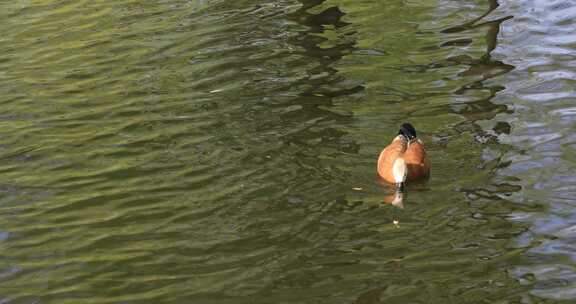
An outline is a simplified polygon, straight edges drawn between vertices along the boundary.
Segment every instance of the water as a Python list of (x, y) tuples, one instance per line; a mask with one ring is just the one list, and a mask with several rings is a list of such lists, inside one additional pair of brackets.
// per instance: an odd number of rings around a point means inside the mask
[[(321, 1), (46, 1), (4, 1), (0, 6), (0, 292), (1, 303), (572, 303), (576, 298), (576, 217), (572, 211), (576, 201), (575, 55), (576, 1), (447, 1)], [(391, 191), (376, 180), (375, 159), (403, 121), (413, 122), (430, 151), (433, 169), (430, 181), (409, 186), (401, 209), (383, 203)]]

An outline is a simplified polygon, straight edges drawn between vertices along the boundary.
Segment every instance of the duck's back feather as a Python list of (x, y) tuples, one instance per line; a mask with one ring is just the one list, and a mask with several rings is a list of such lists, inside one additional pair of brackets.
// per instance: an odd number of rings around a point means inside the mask
[(407, 149), (407, 144), (405, 140), (398, 136), (381, 152), (378, 161), (378, 165), (377, 169), (379, 174), (382, 178), (388, 182), (392, 183), (396, 183), (393, 172), (394, 163), (396, 159), (402, 156)]
[(390, 183), (397, 183), (394, 172), (394, 164), (397, 159), (402, 158), (405, 163), (407, 168), (406, 181), (411, 181), (423, 178), (428, 176), (430, 168), (430, 163), (428, 159), (423, 144), (419, 139), (413, 140), (409, 143), (401, 136), (397, 136), (379, 155), (377, 168), (378, 174), (386, 181)]

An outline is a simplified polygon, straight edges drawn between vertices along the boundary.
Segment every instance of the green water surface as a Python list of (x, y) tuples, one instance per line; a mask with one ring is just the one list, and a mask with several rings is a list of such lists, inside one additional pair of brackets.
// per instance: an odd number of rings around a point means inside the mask
[[(357, 303), (573, 303), (576, 299), (576, 55), (576, 1), (514, 0), (279, 0), (162, 0), (152, 1), (25, 0), (0, 2), (0, 303), (272, 303)], [(430, 180), (407, 187), (402, 209), (383, 203), (392, 190), (379, 182), (375, 170), (376, 157), (406, 120), (414, 124), (428, 149), (433, 166)]]

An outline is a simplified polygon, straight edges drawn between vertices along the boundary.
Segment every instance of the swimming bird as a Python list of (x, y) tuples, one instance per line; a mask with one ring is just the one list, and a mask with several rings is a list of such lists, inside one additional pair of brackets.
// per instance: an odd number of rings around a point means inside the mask
[(388, 146), (383, 149), (378, 158), (377, 169), (379, 176), (387, 182), (394, 184), (401, 190), (406, 182), (414, 181), (428, 177), (430, 170), (430, 163), (423, 144), (421, 140), (417, 138), (415, 128), (409, 123), (405, 123), (401, 125), (398, 134)]

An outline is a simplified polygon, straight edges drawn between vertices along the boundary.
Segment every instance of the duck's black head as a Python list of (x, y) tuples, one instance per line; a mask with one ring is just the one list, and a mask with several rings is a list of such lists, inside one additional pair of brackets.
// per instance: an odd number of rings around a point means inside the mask
[(410, 141), (416, 138), (416, 131), (414, 127), (409, 123), (403, 123), (400, 128), (398, 134), (403, 136), (409, 141)]

